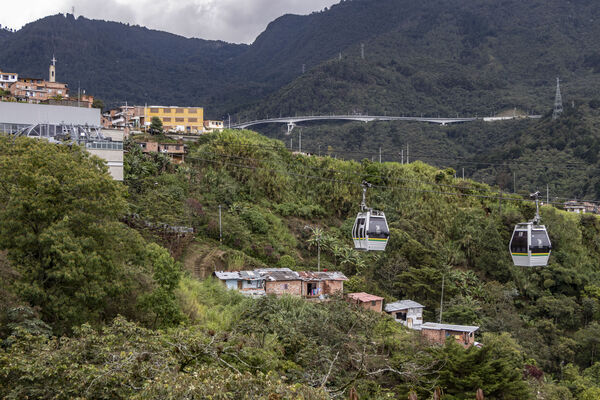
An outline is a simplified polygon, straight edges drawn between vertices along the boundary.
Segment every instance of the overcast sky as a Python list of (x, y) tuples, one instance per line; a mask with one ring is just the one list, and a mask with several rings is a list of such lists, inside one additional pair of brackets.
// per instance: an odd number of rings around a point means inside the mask
[(0, 20), (2, 26), (19, 29), (27, 23), (52, 14), (68, 12), (74, 7), (76, 16), (82, 15), (91, 19), (102, 19), (123, 22), (145, 26), (149, 28), (166, 31), (185, 36), (239, 43), (251, 43), (266, 27), (269, 22), (285, 13), (308, 14), (313, 11), (319, 11), (340, 1), (338, 0), (0, 0), (1, 7)]

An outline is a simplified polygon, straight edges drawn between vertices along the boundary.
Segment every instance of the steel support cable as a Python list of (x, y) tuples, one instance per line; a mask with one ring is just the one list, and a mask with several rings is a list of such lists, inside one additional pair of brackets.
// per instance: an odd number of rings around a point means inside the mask
[[(338, 169), (326, 168), (311, 166), (305, 166), (314, 170), (318, 170), (326, 172), (336, 172), (342, 174), (359, 176), (362, 178), (368, 177), (373, 178), (378, 178), (386, 180), (392, 180), (398, 183), (402, 183), (399, 181), (411, 182), (442, 187), (456, 188), (463, 190), (484, 190), (496, 193), (501, 193), (493, 190), (487, 190), (484, 188), (468, 184), (466, 185), (456, 185), (436, 183), (437, 182), (424, 181), (413, 179), (388, 177), (380, 175), (365, 175), (358, 173), (354, 173), (347, 171), (342, 171)], [(260, 159), (248, 157), (236, 156), (225, 154), (204, 151), (203, 154), (210, 154), (230, 158), (259, 162), (265, 161)], [(563, 197), (553, 196), (553, 199), (573, 200), (573, 197)], [(600, 203), (600, 200), (584, 200), (586, 199), (578, 201), (593, 203)]]
[[(474, 161), (470, 158), (464, 156), (446, 157), (417, 152), (415, 153), (411, 153), (411, 156), (427, 159), (456, 161), (461, 164), (466, 164), (502, 166), (508, 166), (529, 165), (533, 164), (542, 165), (556, 165), (557, 162), (564, 166), (580, 167), (583, 166), (591, 166), (590, 164), (582, 162), (575, 162), (565, 163), (559, 160), (539, 161), (512, 161), (508, 163), (498, 163), (482, 161)], [(276, 145), (270, 146), (253, 144), (225, 143), (234, 146), (264, 148), (268, 148), (276, 150), (281, 150), (294, 151), (282, 145)], [(379, 151), (361, 150), (340, 150), (338, 151), (333, 151), (334, 154), (353, 154), (379, 156)], [(400, 153), (386, 153), (382, 152), (382, 155), (391, 155), (397, 158)], [(305, 151), (305, 153), (315, 154), (315, 151)], [(461, 160), (472, 160), (470, 161), (459, 161)]]
[[(474, 190), (480, 189), (471, 185), (466, 186), (464, 185), (455, 185), (441, 184), (430, 182), (414, 180), (403, 178), (396, 178), (398, 179), (402, 179), (406, 181), (411, 181), (421, 183), (425, 183), (438, 186), (447, 187), (451, 187), (463, 189), (470, 188)], [(554, 199), (573, 200), (575, 197), (567, 197), (553, 196)], [(576, 201), (595, 203), (600, 203), (600, 200), (589, 200), (584, 199)], [(372, 177), (384, 179), (389, 179), (389, 177), (382, 176), (378, 175), (366, 175), (368, 177)], [(247, 144), (243, 146), (250, 147), (255, 147), (260, 148), (262, 147), (269, 148), (264, 146), (251, 144)], [(283, 150), (290, 151), (287, 148), (279, 146), (274, 149)], [(471, 162), (471, 164), (483, 164), (490, 165), (490, 163)], [(505, 166), (509, 166), (514, 164), (495, 164), (493, 165)], [(526, 163), (536, 163), (536, 161), (529, 161)], [(308, 168), (319, 169), (319, 167), (310, 167)], [(320, 168), (323, 170), (329, 171), (329, 169)], [(350, 174), (349, 172), (345, 172), (343, 173)], [(360, 175), (364, 177), (364, 175)]]
[[(325, 168), (314, 166), (305, 166), (305, 167), (326, 172), (336, 172), (342, 174), (360, 176), (363, 180), (365, 177), (370, 178), (378, 178), (388, 180), (412, 182), (425, 184), (444, 187), (449, 187), (462, 189), (479, 190), (484, 190), (483, 188), (471, 185), (472, 184), (462, 185), (457, 185), (443, 184), (427, 181), (422, 181), (414, 179), (386, 177), (387, 176), (370, 174), (368, 175), (346, 171), (342, 171), (338, 169)], [(264, 160), (248, 157), (236, 156), (218, 153), (202, 151), (203, 154), (210, 154), (230, 158), (252, 161), (261, 162)]]

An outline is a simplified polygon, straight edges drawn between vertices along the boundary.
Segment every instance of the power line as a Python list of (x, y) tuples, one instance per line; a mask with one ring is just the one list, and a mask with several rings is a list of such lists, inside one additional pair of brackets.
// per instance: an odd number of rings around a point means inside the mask
[[(402, 180), (402, 181), (413, 182), (438, 186), (445, 187), (458, 188), (464, 190), (483, 190), (482, 188), (471, 184), (454, 185), (437, 183), (426, 181), (417, 180), (405, 178), (393, 178), (388, 176), (378, 175), (367, 175), (359, 173), (352, 173), (348, 171), (342, 171), (329, 168), (322, 168), (314, 166), (305, 166), (315, 170), (321, 170), (326, 172), (330, 172), (334, 171), (348, 175), (353, 175), (360, 176), (364, 178), (379, 178), (385, 180), (393, 179), (397, 181)], [(267, 148), (271, 148), (279, 150), (286, 150), (289, 154), (289, 149), (282, 146), (264, 146), (252, 144), (234, 144), (244, 147)], [(260, 162), (264, 160), (247, 157), (235, 156), (218, 153), (212, 153), (224, 157), (241, 159)], [(577, 197), (575, 196), (565, 197), (553, 196), (556, 201), (558, 199), (571, 200)], [(600, 200), (579, 200), (594, 203), (600, 203)]]

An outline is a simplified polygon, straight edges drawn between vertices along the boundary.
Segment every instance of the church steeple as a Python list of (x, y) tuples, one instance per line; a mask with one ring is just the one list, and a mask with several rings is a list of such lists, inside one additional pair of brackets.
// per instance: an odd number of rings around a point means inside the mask
[(55, 66), (56, 60), (54, 56), (53, 54), (52, 63), (49, 68), (49, 82), (56, 82), (56, 71)]

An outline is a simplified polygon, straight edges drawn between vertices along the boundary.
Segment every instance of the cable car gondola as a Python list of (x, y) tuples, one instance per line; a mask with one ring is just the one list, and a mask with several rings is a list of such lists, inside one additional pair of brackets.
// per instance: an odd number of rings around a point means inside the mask
[(389, 238), (389, 230), (385, 214), (381, 211), (371, 209), (366, 206), (366, 189), (372, 185), (364, 181), (362, 185), (363, 191), (361, 209), (356, 218), (352, 231), (352, 236), (354, 243), (355, 249), (365, 251), (385, 251), (386, 246)]
[(535, 199), (536, 205), (536, 213), (534, 219), (528, 222), (520, 223), (515, 226), (509, 247), (514, 265), (519, 266), (531, 267), (540, 266), (547, 266), (551, 251), (552, 246), (546, 229), (544, 225), (540, 225), (539, 204), (539, 191), (530, 196)]

